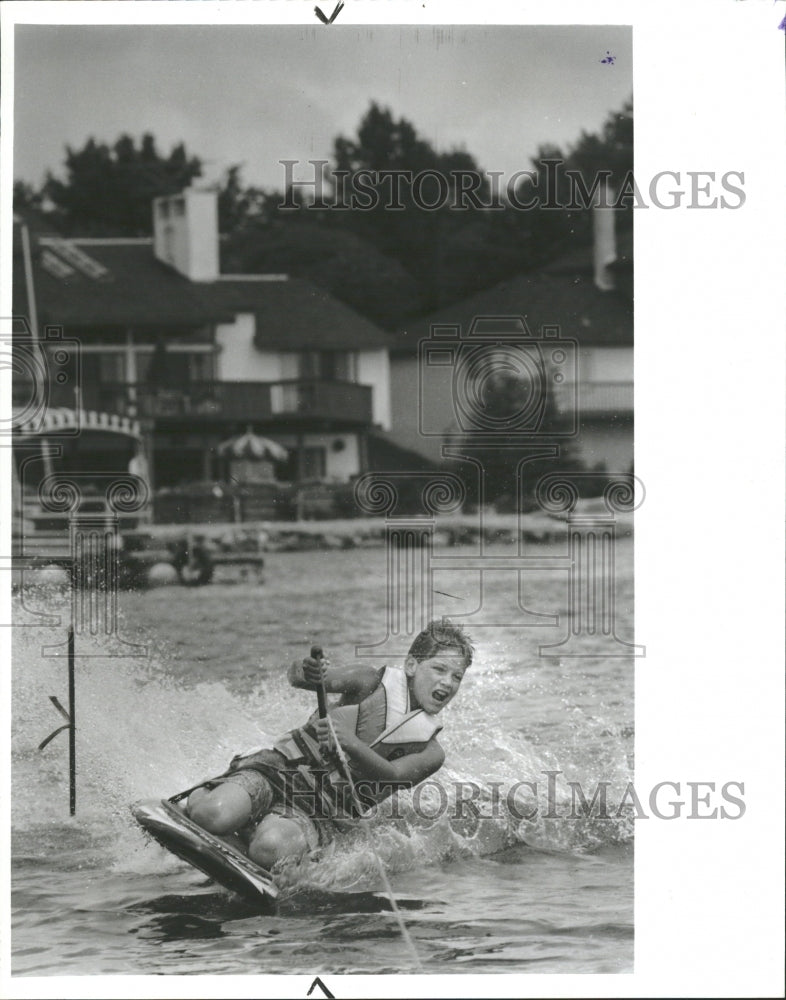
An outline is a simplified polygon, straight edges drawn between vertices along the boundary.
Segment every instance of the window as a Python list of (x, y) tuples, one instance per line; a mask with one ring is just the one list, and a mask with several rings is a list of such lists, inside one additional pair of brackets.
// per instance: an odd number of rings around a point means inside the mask
[(172, 225), (168, 223), (162, 226), (161, 233), (163, 243), (161, 252), (165, 260), (172, 262), (174, 259), (174, 231)]
[(209, 382), (215, 380), (214, 355), (212, 351), (196, 351), (192, 352), (168, 349), (156, 353), (154, 351), (138, 351), (136, 355), (137, 382), (157, 382), (162, 388), (177, 387), (193, 382)]
[(333, 378), (340, 380), (351, 382), (357, 381), (357, 353), (348, 351), (346, 352), (334, 352), (333, 356), (334, 360), (334, 373)]
[(321, 479), (325, 477), (326, 473), (326, 449), (323, 447), (303, 447), (301, 451), (300, 462), (300, 473), (302, 479)]
[(357, 381), (357, 353), (350, 351), (303, 351), (299, 352), (284, 352), (281, 357), (283, 379), (304, 379), (337, 380), (353, 382)]
[(125, 353), (121, 351), (110, 351), (106, 352), (84, 353), (82, 359), (82, 377), (84, 385), (93, 384), (122, 383), (126, 381), (126, 363)]
[(307, 352), (300, 352), (297, 358), (297, 377), (302, 378), (319, 378), (324, 377), (320, 368), (320, 352), (312, 351)]
[(204, 382), (213, 381), (215, 377), (214, 355), (211, 351), (188, 354), (190, 370), (190, 378), (192, 382)]

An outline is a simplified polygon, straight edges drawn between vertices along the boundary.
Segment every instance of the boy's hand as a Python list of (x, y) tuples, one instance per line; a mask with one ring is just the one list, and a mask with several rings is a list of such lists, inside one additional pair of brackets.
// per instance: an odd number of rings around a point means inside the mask
[(306, 682), (313, 687), (316, 687), (325, 680), (329, 661), (323, 658), (308, 657), (303, 659), (302, 663), (303, 675)]
[[(354, 729), (351, 724), (340, 716), (331, 716), (330, 720), (336, 735), (343, 748), (348, 749), (355, 737)], [(330, 750), (335, 750), (335, 745), (327, 718), (317, 720), (314, 724), (320, 745)]]

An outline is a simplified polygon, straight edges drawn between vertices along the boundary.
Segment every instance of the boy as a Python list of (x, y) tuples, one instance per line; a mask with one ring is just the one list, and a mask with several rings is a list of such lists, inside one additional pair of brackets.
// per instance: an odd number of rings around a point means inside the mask
[(289, 733), (272, 748), (259, 750), (234, 758), (227, 773), (192, 791), (186, 808), (191, 819), (213, 834), (227, 836), (257, 823), (249, 838), (248, 855), (256, 864), (269, 869), (282, 858), (298, 857), (328, 840), (333, 822), (356, 817), (397, 789), (411, 787), (438, 771), (444, 761), (444, 752), (435, 737), (442, 727), (434, 718), (455, 696), (475, 650), (460, 626), (434, 620), (414, 639), (402, 667), (333, 667), (313, 657), (292, 664), (287, 674), (291, 686), (315, 691), (322, 682), (327, 692), (341, 693), (342, 699), (328, 711), (334, 732), (349, 763), (354, 792), (348, 782), (344, 766), (337, 759), (328, 721), (312, 715), (304, 726)]

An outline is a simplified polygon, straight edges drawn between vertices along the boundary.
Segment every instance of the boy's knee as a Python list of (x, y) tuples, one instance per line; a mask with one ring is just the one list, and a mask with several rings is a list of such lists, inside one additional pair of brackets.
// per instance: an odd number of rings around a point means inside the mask
[(184, 806), (186, 813), (191, 818), (197, 805), (205, 796), (209, 795), (209, 790), (203, 786), (195, 789), (191, 792), (184, 804), (180, 803), (182, 809)]
[(263, 821), (260, 825), (249, 846), (249, 856), (256, 864), (269, 869), (277, 862), (286, 857), (303, 855), (309, 848), (305, 836), (296, 824), (278, 818)]
[[(250, 816), (251, 804), (249, 796), (242, 789), (220, 786), (208, 792), (198, 789), (188, 799), (188, 813), (190, 818), (208, 832), (219, 836), (233, 832), (244, 824)], [(203, 792), (199, 796), (196, 792)]]
[(193, 806), (189, 801), (189, 815), (192, 820), (208, 832), (219, 835), (230, 831), (224, 812), (219, 804), (212, 802), (209, 797), (201, 797)]

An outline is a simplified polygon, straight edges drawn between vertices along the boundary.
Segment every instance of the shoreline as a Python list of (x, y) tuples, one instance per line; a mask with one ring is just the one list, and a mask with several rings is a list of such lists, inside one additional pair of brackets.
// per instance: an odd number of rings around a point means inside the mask
[[(122, 588), (180, 582), (189, 585), (200, 585), (216, 579), (222, 582), (253, 577), (262, 583), (266, 555), (276, 553), (378, 548), (387, 546), (391, 527), (416, 531), (433, 550), (465, 545), (489, 545), (515, 546), (563, 544), (568, 540), (569, 516), (536, 511), (522, 514), (488, 511), (414, 517), (370, 517), (328, 520), (179, 523), (141, 525), (132, 530), (121, 531), (118, 569)], [(617, 540), (633, 537), (633, 512), (611, 515), (601, 500), (581, 501), (573, 513), (582, 533), (613, 528)], [(66, 578), (72, 557), (68, 538), (62, 537), (48, 550), (39, 548), (20, 561), (32, 575), (31, 582), (52, 578), (51, 583)], [(25, 568), (21, 564), (14, 569), (14, 582), (20, 585)]]
[[(335, 549), (384, 545), (389, 528), (399, 525), (432, 527), (432, 544), (437, 547), (471, 543), (482, 537), (485, 542), (510, 542), (520, 539), (527, 542), (545, 544), (564, 539), (569, 522), (566, 515), (554, 515), (539, 511), (522, 514), (484, 511), (471, 514), (457, 513), (428, 517), (386, 518), (382, 516), (326, 520), (223, 522), (183, 524), (152, 524), (124, 533), (124, 537), (143, 550), (175, 542), (199, 542), (209, 551), (229, 553), (259, 553), (314, 548)], [(633, 513), (617, 514), (612, 519), (604, 506), (595, 501), (580, 503), (576, 512), (583, 519), (596, 515), (601, 522), (614, 523), (618, 537), (633, 535)]]

